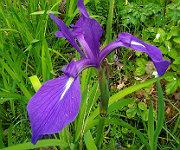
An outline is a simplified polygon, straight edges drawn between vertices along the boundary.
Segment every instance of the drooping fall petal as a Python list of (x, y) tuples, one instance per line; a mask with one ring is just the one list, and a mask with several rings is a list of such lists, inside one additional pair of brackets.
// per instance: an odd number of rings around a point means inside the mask
[(122, 33), (118, 36), (117, 40), (111, 43), (103, 49), (100, 55), (100, 61), (106, 57), (110, 52), (116, 48), (123, 46), (124, 47), (130, 48), (134, 50), (146, 53), (151, 59), (153, 62), (157, 71), (159, 76), (162, 76), (165, 72), (170, 64), (170, 61), (168, 60), (164, 60), (161, 51), (156, 47), (152, 45), (148, 44), (128, 33)]
[(61, 130), (75, 119), (79, 111), (80, 104), (81, 100), (80, 85), (79, 80), (78, 78), (74, 79), (73, 77), (68, 77), (70, 76), (63, 75), (58, 78), (50, 80), (44, 83), (40, 89), (37, 92), (31, 99), (28, 104), (27, 108), (30, 121), (32, 130), (32, 143), (36, 143), (38, 139), (42, 138), (42, 136), (48, 134), (52, 134), (60, 132)]

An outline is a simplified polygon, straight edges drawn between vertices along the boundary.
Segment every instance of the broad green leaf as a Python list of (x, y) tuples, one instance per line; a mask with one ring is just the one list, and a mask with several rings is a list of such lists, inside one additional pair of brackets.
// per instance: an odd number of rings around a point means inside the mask
[(164, 123), (165, 115), (165, 111), (164, 113), (165, 109), (165, 106), (163, 92), (160, 81), (160, 78), (157, 82), (157, 88), (158, 100), (158, 104), (157, 108), (158, 108), (157, 116), (157, 120), (156, 127), (154, 135), (154, 149), (157, 149), (157, 144), (159, 135), (163, 127)]
[[(153, 79), (151, 79), (142, 83), (135, 85), (129, 87), (124, 89), (117, 93), (111, 96), (109, 102), (109, 107), (113, 104), (117, 102), (122, 100), (123, 102), (123, 99), (122, 98), (134, 92), (146, 87), (150, 86), (155, 82), (157, 81), (157, 78)], [(86, 124), (91, 124), (91, 123), (95, 117), (97, 117), (99, 113), (99, 108), (96, 108), (91, 114), (89, 118), (88, 119), (88, 123)]]
[(109, 105), (110, 105), (116, 102), (122, 98), (134, 92), (146, 87), (150, 86), (155, 82), (157, 81), (156, 77), (155, 79), (151, 79), (146, 81), (142, 83), (137, 84), (124, 89), (115, 94), (110, 97)]

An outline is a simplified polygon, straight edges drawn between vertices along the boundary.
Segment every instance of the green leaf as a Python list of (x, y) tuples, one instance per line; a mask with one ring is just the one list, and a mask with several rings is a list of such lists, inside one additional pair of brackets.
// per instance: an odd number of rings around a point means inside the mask
[(153, 150), (154, 146), (154, 122), (153, 113), (153, 109), (152, 102), (150, 102), (150, 106), (148, 116), (148, 129), (147, 133), (148, 133), (149, 144), (152, 150)]
[(143, 111), (141, 112), (141, 116), (143, 121), (148, 121), (148, 110)]
[[(61, 146), (61, 140), (53, 139), (51, 140), (43, 140), (39, 141), (36, 145), (34, 145), (30, 142), (19, 144), (4, 148), (1, 150), (26, 150), (38, 148), (47, 147), (45, 148), (52, 146)], [(63, 147), (65, 147), (64, 145)]]
[(177, 57), (173, 63), (174, 64), (175, 64), (179, 65), (180, 63), (180, 57)]
[(53, 71), (52, 63), (49, 50), (47, 42), (44, 36), (43, 38), (42, 45), (41, 58), (42, 68), (43, 82), (44, 82), (49, 79), (50, 79), (50, 76)]
[(131, 108), (127, 110), (126, 113), (126, 114), (128, 118), (132, 118), (136, 115), (137, 111), (137, 109), (135, 108)]
[(157, 81), (157, 78), (153, 79), (151, 79), (146, 81), (142, 83), (137, 84), (124, 89), (115, 94), (110, 97), (109, 105), (110, 105), (116, 102), (122, 98), (130, 94), (143, 88), (151, 86), (153, 83)]
[(172, 26), (170, 31), (171, 32), (167, 33), (167, 40), (171, 40), (169, 39), (173, 36), (178, 36), (179, 32), (179, 27), (173, 26)]
[(37, 91), (41, 86), (41, 84), (37, 76), (38, 75), (34, 75), (30, 77), (29, 78), (32, 84), (35, 91)]
[(133, 103), (135, 101), (132, 99), (121, 99), (121, 100), (115, 103), (110, 105), (108, 109), (108, 113), (110, 113), (114, 111), (115, 110), (120, 110), (126, 106), (128, 106), (128, 105)]
[[(45, 10), (41, 10), (43, 11), (37, 11), (30, 14), (31, 15), (43, 15), (45, 12)], [(47, 14), (51, 13), (56, 14), (61, 14), (57, 11), (53, 11), (49, 10), (45, 13)], [(60, 3), (60, 2), (59, 1), (59, 3)]]
[[(2, 120), (0, 120), (0, 149), (4, 147), (3, 139), (3, 135), (2, 124)], [(0, 107), (0, 117), (2, 115), (1, 110), (1, 104)]]
[(45, 10), (41, 10), (43, 11), (37, 11), (30, 14), (31, 15), (41, 15), (45, 13)]
[(180, 37), (177, 37), (173, 39), (173, 41), (179, 44), (180, 44)]
[[(82, 100), (80, 110), (78, 116), (76, 120), (77, 120), (76, 123), (75, 141), (78, 141), (79, 137), (83, 135), (85, 122), (86, 116), (86, 112), (87, 112), (89, 108), (87, 108), (88, 101), (88, 97), (90, 92), (89, 93), (89, 88), (87, 83), (91, 82), (90, 81), (90, 77), (92, 76), (92, 71), (94, 71), (90, 68), (91, 69), (88, 69), (84, 71), (83, 70), (81, 81), (81, 86), (82, 96)], [(95, 87), (93, 88), (91, 89), (97, 92), (95, 88)]]
[(87, 131), (85, 135), (84, 134), (84, 139), (87, 150), (97, 150), (97, 148), (95, 144), (94, 140), (90, 131)]
[[(116, 103), (117, 102), (122, 100), (123, 102), (122, 98), (134, 92), (146, 87), (150, 86), (155, 82), (157, 81), (157, 78), (153, 79), (151, 79), (142, 83), (134, 85), (124, 89), (117, 93), (111, 96), (109, 102), (109, 107), (111, 107), (111, 105)], [(96, 108), (91, 114), (88, 119), (87, 124), (87, 126), (89, 126), (88, 124), (92, 124), (93, 121), (95, 117), (97, 117), (99, 113), (99, 108)]]
[(166, 88), (166, 92), (168, 95), (173, 93), (174, 92), (175, 92), (178, 87), (178, 83), (177, 79), (175, 80), (170, 81), (172, 82), (167, 83)]
[(118, 118), (119, 119), (113, 118), (109, 119), (108, 118), (106, 124), (109, 125), (107, 124), (119, 125), (130, 130), (138, 136), (143, 144), (145, 144), (148, 150), (150, 149), (147, 139), (145, 138), (146, 136), (136, 128), (132, 126), (124, 121)]
[(165, 109), (165, 105), (164, 101), (163, 92), (160, 82), (160, 78), (157, 82), (157, 88), (158, 100), (158, 104), (157, 108), (158, 108), (157, 116), (157, 120), (156, 129), (154, 135), (154, 149), (157, 149), (157, 144), (159, 135), (163, 127), (165, 116), (165, 111), (164, 113)]
[(147, 110), (147, 105), (143, 102), (139, 102), (138, 104), (138, 108), (142, 110)]
[(13, 126), (11, 124), (10, 127), (8, 129), (8, 147), (12, 145), (13, 143), (13, 135), (12, 134), (13, 130)]
[(138, 67), (137, 67), (134, 73), (135, 76), (141, 76), (145, 74), (145, 66), (140, 66)]
[(113, 22), (113, 18), (114, 6), (115, 0), (109, 0), (109, 10), (108, 17), (106, 25), (106, 34), (105, 38), (106, 36), (105, 40), (106, 39), (105, 43), (107, 44), (107, 43), (111, 42), (112, 38), (112, 28), (113, 30), (112, 26)]

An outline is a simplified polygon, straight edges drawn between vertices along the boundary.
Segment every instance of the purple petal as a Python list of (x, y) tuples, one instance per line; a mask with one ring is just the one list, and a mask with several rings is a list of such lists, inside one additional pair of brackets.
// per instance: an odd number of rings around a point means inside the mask
[[(89, 18), (85, 17), (82, 15), (78, 21), (76, 23), (73, 29), (74, 29), (73, 31), (79, 41), (79, 42), (86, 54), (89, 58), (94, 58), (94, 60), (98, 60), (97, 59), (99, 55), (100, 49), (99, 51), (100, 43), (101, 42), (99, 42), (103, 32), (103, 30), (98, 22), (94, 19)], [(85, 42), (85, 46), (84, 44)]]
[(77, 5), (79, 9), (82, 14), (83, 15), (88, 18), (89, 18), (89, 15), (84, 4), (83, 0), (78, 0), (78, 4)]
[(126, 46), (120, 41), (115, 41), (110, 43), (105, 47), (103, 48), (100, 54), (99, 59), (100, 62), (110, 53), (115, 49), (119, 47)]
[(56, 31), (58, 32), (55, 32), (55, 36), (59, 38), (64, 38), (64, 34), (60, 31)]
[(120, 41), (126, 45), (126, 47), (130, 48), (134, 50), (141, 51), (139, 52), (144, 52), (150, 57), (154, 64), (159, 76), (162, 76), (165, 72), (170, 64), (170, 61), (168, 60), (164, 60), (163, 57), (161, 50), (154, 46), (146, 43), (142, 41), (128, 33), (124, 33), (120, 34), (118, 38)]
[(121, 33), (116, 41), (111, 43), (103, 49), (100, 55), (100, 61), (102, 61), (105, 57), (108, 54), (114, 49), (121, 46), (125, 47), (130, 48), (137, 51), (144, 52), (150, 57), (154, 64), (159, 76), (162, 76), (165, 72), (170, 64), (170, 61), (166, 60), (164, 60), (161, 52), (158, 48), (152, 45), (146, 43), (142, 41), (128, 33)]
[(83, 0), (78, 0), (78, 7), (82, 15), (78, 21), (76, 23), (73, 28), (73, 35), (78, 39), (79, 43), (82, 47), (84, 51), (84, 52), (88, 58), (92, 58), (96, 61), (97, 61), (99, 54), (100, 50), (99, 49), (100, 45), (99, 41), (102, 35), (103, 31), (103, 30), (98, 22), (94, 19), (90, 18), (89, 14), (88, 13), (84, 4)]
[(154, 61), (152, 62), (154, 63), (156, 70), (157, 68), (158, 75), (161, 76), (165, 73), (170, 64), (170, 61), (168, 60), (164, 60), (160, 61), (156, 61), (158, 62)]
[(93, 52), (86, 41), (83, 34), (81, 34), (77, 36), (77, 39), (83, 50), (83, 51), (88, 58), (94, 58), (94, 54), (96, 57), (98, 54), (95, 54)]
[(38, 139), (42, 138), (43, 135), (50, 134), (58, 133), (59, 132), (66, 126), (70, 123), (74, 121), (79, 111), (80, 104), (81, 100), (80, 87), (79, 79), (78, 78), (74, 79), (73, 77), (69, 77), (65, 75), (58, 78), (50, 80), (44, 83), (40, 89), (37, 92), (31, 99), (28, 104), (27, 108), (30, 121), (32, 130), (32, 143), (36, 143)]
[(69, 29), (62, 20), (58, 18), (52, 14), (50, 14), (50, 18), (56, 23), (59, 28), (61, 32), (59, 32), (57, 33), (56, 31), (56, 36), (58, 37), (62, 37), (62, 36), (66, 38), (71, 45), (81, 54), (82, 57), (84, 55), (78, 46), (74, 38), (71, 30), (69, 30)]
[(95, 63), (91, 59), (87, 59), (85, 58), (77, 61), (73, 60), (61, 70), (61, 71), (65, 72), (63, 73), (69, 76), (71, 76), (75, 78), (79, 75), (80, 72), (86, 68), (91, 66), (96, 67), (97, 67)]

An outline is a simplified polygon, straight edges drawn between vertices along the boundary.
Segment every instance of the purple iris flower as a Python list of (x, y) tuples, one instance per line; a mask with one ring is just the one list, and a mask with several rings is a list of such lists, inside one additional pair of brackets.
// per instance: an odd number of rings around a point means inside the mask
[[(60, 38), (66, 38), (71, 45), (80, 53), (81, 59), (77, 61), (73, 60), (66, 66), (62, 70), (64, 75), (54, 79), (45, 82), (42, 86), (37, 92), (31, 99), (28, 104), (27, 108), (32, 130), (32, 143), (36, 143), (38, 139), (42, 138), (43, 135), (50, 134), (58, 133), (59, 132), (70, 123), (74, 121), (78, 114), (80, 106), (81, 100), (80, 84), (78, 76), (82, 70), (88, 67), (93, 67), (98, 68), (105, 57), (111, 52), (115, 49), (122, 46), (128, 48), (142, 52), (145, 52), (152, 60), (159, 75), (160, 76), (164, 74), (170, 63), (168, 60), (164, 60), (161, 51), (156, 47), (146, 43), (142, 41), (128, 33), (121, 33), (116, 40), (100, 50), (100, 44), (99, 42), (103, 32), (103, 30), (98, 22), (94, 19), (90, 18), (88, 13), (82, 0), (78, 0), (78, 7), (81, 13), (81, 17), (71, 29), (66, 26), (63, 21), (56, 17), (52, 14), (50, 14), (51, 19), (56, 23), (59, 28), (55, 35)], [(77, 43), (78, 40), (79, 46)]]

